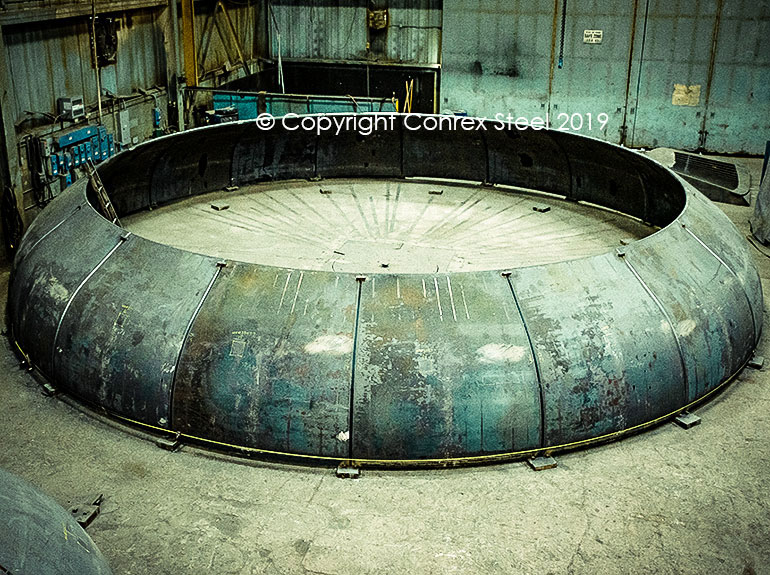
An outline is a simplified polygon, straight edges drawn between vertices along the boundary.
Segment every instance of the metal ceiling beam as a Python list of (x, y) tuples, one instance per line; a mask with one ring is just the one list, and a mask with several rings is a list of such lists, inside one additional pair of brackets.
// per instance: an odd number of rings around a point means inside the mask
[[(91, 2), (62, 2), (54, 6), (40, 7), (35, 3), (24, 3), (34, 5), (34, 7), (19, 8), (15, 5), (11, 5), (0, 11), (0, 25), (4, 26), (59, 19), (86, 16), (91, 15), (92, 7)], [(166, 5), (165, 0), (123, 0), (119, 2), (97, 1), (95, 5), (96, 14), (120, 12)]]

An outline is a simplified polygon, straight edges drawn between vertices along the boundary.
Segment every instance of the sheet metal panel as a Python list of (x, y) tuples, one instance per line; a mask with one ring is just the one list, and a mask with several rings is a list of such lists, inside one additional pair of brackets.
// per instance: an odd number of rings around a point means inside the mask
[[(123, 13), (117, 32), (118, 48), (115, 65), (106, 67), (113, 70), (116, 77), (118, 94), (132, 94), (139, 88), (147, 89), (152, 86), (163, 86), (166, 81), (166, 59), (163, 30), (159, 20), (159, 11), (150, 9)], [(84, 76), (90, 67), (90, 58), (84, 58)], [(87, 34), (84, 39), (84, 48), (90, 48)], [(145, 123), (150, 124), (149, 116)]]
[(505, 278), (493, 271), (471, 274), (411, 276), (370, 276), (362, 286), (355, 370), (352, 437), (354, 457), (379, 459), (459, 457), (529, 449), (540, 446), (540, 396), (534, 363), (526, 333)]
[(521, 130), (515, 129), (497, 130), (498, 123), (492, 121), (490, 131), (485, 135), (489, 150), (489, 182), (510, 185), (569, 196), (571, 187), (570, 166), (567, 156), (554, 139), (550, 131)]
[(280, 126), (280, 121), (274, 130), (261, 131), (253, 125), (253, 129), (239, 139), (233, 153), (232, 170), (231, 177), (236, 185), (263, 181), (298, 178), (310, 178), (314, 176), (317, 144), (316, 138), (301, 130), (286, 133)]
[(183, 145), (166, 147), (156, 160), (152, 174), (150, 193), (151, 205), (158, 204), (222, 188), (230, 183), (234, 149), (240, 133), (245, 130), (245, 124), (237, 127), (217, 126), (196, 132), (187, 139)]
[(348, 457), (347, 442), (350, 382), (357, 289), (353, 276), (287, 270), (229, 262), (216, 280), (192, 327), (181, 357), (175, 383), (173, 414), (174, 429), (200, 437), (237, 445), (289, 453), (338, 457)]
[[(14, 258), (14, 268), (18, 266), (36, 245), (42, 239), (65, 220), (84, 207), (86, 200), (84, 191), (86, 182), (82, 181), (70, 187), (53, 199), (30, 224), (25, 233)], [(91, 206), (85, 206), (89, 211)]]
[(385, 54), (386, 59), (394, 62), (420, 64), (440, 64), (440, 54), (442, 34), (442, 12), (440, 0), (391, 0), (388, 4), (390, 24), (387, 30), (387, 40)]
[(548, 111), (550, 66), (552, 46), (554, 0), (548, 0), (443, 0), (443, 11), (441, 90), (441, 109), (464, 109), (471, 115), (493, 118), (498, 113), (524, 114), (530, 117), (544, 114)]
[(15, 270), (9, 293), (9, 310), (12, 318), (13, 334), (22, 350), (29, 355), (36, 366), (57, 384), (58, 379), (52, 365), (53, 341), (61, 315), (80, 284), (109, 252), (119, 243), (122, 230), (114, 226), (88, 206), (75, 213), (44, 238)]
[(634, 160), (632, 154), (620, 148), (607, 146), (602, 142), (594, 139), (580, 138), (568, 133), (553, 131), (553, 137), (568, 156), (572, 183), (572, 188), (568, 198), (575, 200), (583, 200), (611, 208), (647, 221), (647, 192), (637, 171), (628, 168), (628, 162)]
[[(322, 134), (318, 139), (317, 171), (320, 176), (329, 178), (349, 176), (354, 177), (401, 177), (401, 126), (397, 117), (391, 122), (387, 116), (371, 116), (372, 120), (387, 126), (387, 129), (374, 131), (369, 135), (361, 135), (356, 129), (344, 130), (337, 134), (330, 132)], [(394, 129), (390, 129), (391, 124)]]
[(744, 238), (726, 215), (699, 192), (688, 185), (688, 207), (678, 219), (683, 224), (704, 244), (708, 247), (705, 252), (711, 251), (722, 260), (737, 277), (748, 299), (752, 310), (756, 334), (755, 345), (758, 341), (763, 323), (764, 307), (760, 276)]
[(0, 513), (6, 527), (0, 530), (0, 565), (7, 574), (38, 573), (55, 573), (59, 575), (111, 575), (111, 571), (103, 556), (90, 537), (76, 521), (72, 515), (51, 498), (36, 489), (29, 482), (0, 469)]
[(716, 259), (706, 254), (702, 246), (680, 226), (674, 225), (664, 234), (657, 234), (634, 243), (627, 248), (625, 257), (662, 305), (671, 321), (671, 328), (680, 342), (688, 380), (688, 401), (693, 401), (713, 389), (740, 369), (747, 353), (754, 347), (754, 335), (750, 309), (742, 287), (736, 278)]
[[(633, 3), (626, 0), (583, 0), (567, 3), (563, 66), (558, 68), (558, 57), (561, 44), (560, 32), (561, 20), (557, 24), (555, 61), (553, 65), (553, 80), (550, 101), (550, 113), (552, 125), (557, 128), (563, 126), (569, 130), (616, 143), (620, 142), (626, 101), (626, 93), (629, 70), (628, 63), (634, 15)], [(584, 30), (603, 30), (602, 42), (597, 44), (584, 43)], [(603, 130), (596, 118), (601, 113), (607, 114), (609, 120)], [(561, 19), (561, 1), (559, 10), (557, 18)], [(589, 128), (589, 113), (591, 117), (591, 124)]]
[[(487, 181), (487, 151), (484, 131), (460, 129), (433, 130), (434, 123), (440, 120), (442, 116), (425, 116), (414, 114), (403, 118), (402, 138), (403, 144), (403, 175), (407, 177), (416, 176), (461, 179), (480, 182)], [(443, 117), (444, 121), (454, 119), (450, 117)]]
[(310, 58), (332, 60), (349, 60), (364, 59), (366, 54), (367, 30), (366, 26), (367, 6), (365, 2), (351, 2), (343, 0), (327, 1), (321, 4), (315, 2), (298, 4), (287, 0), (271, 2), (271, 8), (276, 20), (276, 24), (270, 23), (271, 51), (273, 57), (277, 58), (279, 48), (277, 35), (281, 33), (281, 48), (283, 58)]
[(61, 385), (77, 396), (104, 407), (109, 411), (153, 426), (168, 427), (171, 385), (180, 351), (189, 322), (217, 269), (215, 259), (167, 247), (132, 235), (93, 275), (73, 299), (63, 319), (56, 343), (54, 370)]
[(147, 208), (151, 203), (151, 188), (152, 174), (159, 155), (165, 148), (162, 140), (148, 142), (131, 151), (132, 160), (130, 166), (123, 162), (119, 154), (99, 165), (97, 169), (105, 189), (119, 216), (126, 215)]
[(706, 118), (706, 149), (727, 153), (743, 152), (762, 155), (770, 130), (770, 51), (767, 47), (767, 41), (770, 36), (770, 2), (750, 0), (734, 0), (724, 3), (715, 55), (710, 98)]
[[(52, 20), (2, 27), (8, 51), (8, 60), (13, 78), (11, 87), (17, 102), (16, 118), (23, 119), (26, 110), (57, 114), (57, 98), (68, 96), (83, 96), (87, 104), (96, 102), (96, 79), (92, 65), (89, 18)], [(122, 14), (118, 31), (117, 63), (103, 68), (104, 81), (116, 83), (110, 89), (121, 95), (131, 94), (139, 88), (145, 89), (165, 83), (166, 62), (163, 45), (162, 31), (156, 22), (157, 10), (137, 10)]]
[(57, 113), (56, 97), (82, 95), (88, 103), (96, 100), (95, 78), (91, 66), (86, 19), (53, 21), (27, 24), (20, 26), (2, 27), (7, 51), (8, 68), (13, 79), (11, 85), (3, 88), (13, 90), (17, 108), (14, 114), (17, 120), (23, 119), (28, 111)]
[(588, 439), (643, 423), (675, 410), (686, 402), (683, 368), (676, 342), (661, 310), (617, 255), (607, 255), (549, 265), (513, 270), (510, 279), (521, 306), (539, 364), (544, 394), (545, 428), (545, 445), (556, 445)]
[[(275, 24), (271, 22), (272, 55), (276, 58), (278, 54), (278, 34), (281, 34), (281, 49), (283, 58), (362, 61), (371, 58), (372, 54), (380, 61), (419, 64), (438, 64), (441, 41), (442, 11), (439, 0), (402, 1), (398, 0), (387, 3), (391, 23), (385, 30), (368, 34), (367, 25), (367, 2), (362, 0), (354, 2), (342, 0), (327, 1), (322, 3), (298, 3), (282, 0), (273, 2), (271, 6), (276, 20)], [(370, 42), (370, 53), (366, 43)]]
[[(682, 0), (649, 0), (649, 7), (642, 6), (639, 16), (641, 21), (637, 25), (640, 39), (645, 31), (643, 44), (638, 42), (639, 50), (634, 54), (635, 63), (629, 95), (629, 105), (636, 113), (629, 121), (629, 144), (635, 146), (655, 147), (664, 146), (680, 149), (694, 149), (698, 146), (702, 116), (705, 111), (704, 103), (714, 26), (716, 2), (690, 2)], [(690, 105), (673, 105), (674, 84), (699, 87), (700, 97)], [(645, 23), (644, 16), (646, 11), (649, 15)]]

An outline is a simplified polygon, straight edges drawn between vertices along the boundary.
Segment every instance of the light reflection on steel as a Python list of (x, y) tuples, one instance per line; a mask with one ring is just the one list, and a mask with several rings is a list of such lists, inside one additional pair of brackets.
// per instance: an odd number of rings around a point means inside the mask
[(298, 456), (317, 461), (355, 460), (361, 464), (444, 465), (500, 460), (608, 439), (659, 421), (708, 395), (736, 374), (750, 357), (761, 333), (763, 305), (759, 276), (740, 233), (720, 210), (665, 167), (627, 149), (560, 131), (506, 130), (433, 132), (398, 129), (364, 136), (351, 132), (317, 136), (275, 128), (267, 133), (246, 122), (199, 129), (150, 141), (107, 162), (98, 169), (119, 215), (231, 185), (295, 178), (338, 177), (438, 177), (533, 189), (615, 210), (662, 228), (654, 234), (607, 254), (534, 267), (449, 274), (355, 274), (280, 268), (234, 261), (222, 262), (128, 235), (98, 214), (82, 180), (54, 201), (29, 228), (16, 257), (9, 297), (12, 337), (36, 367), (57, 386), (117, 416), (154, 429), (267, 456)]

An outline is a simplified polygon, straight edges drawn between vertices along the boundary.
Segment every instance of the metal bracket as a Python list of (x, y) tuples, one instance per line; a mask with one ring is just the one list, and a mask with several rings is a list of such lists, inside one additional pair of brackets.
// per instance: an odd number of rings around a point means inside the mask
[(69, 510), (70, 513), (81, 527), (87, 528), (100, 513), (100, 506), (103, 499), (103, 494), (100, 494), (91, 504), (71, 507)]
[(360, 478), (361, 474), (361, 470), (349, 463), (340, 463), (338, 467), (336, 468), (335, 473), (338, 478), (355, 479)]
[(759, 355), (754, 355), (749, 361), (747, 365), (752, 368), (759, 370), (763, 368), (764, 362), (764, 357)]
[(556, 468), (557, 464), (556, 460), (552, 457), (548, 456), (537, 456), (539, 457), (534, 457), (527, 460), (527, 464), (535, 471), (541, 471)]
[(181, 448), (182, 444), (180, 437), (181, 435), (178, 431), (173, 438), (160, 437), (156, 441), (156, 445), (162, 449), (172, 452), (176, 452)]
[(532, 207), (533, 211), (541, 213), (546, 213), (550, 211), (551, 207), (545, 204), (537, 204)]
[(674, 422), (678, 425), (684, 429), (689, 429), (696, 425), (701, 424), (701, 418), (693, 413), (688, 412), (684, 412), (674, 418)]
[(46, 382), (42, 384), (43, 394), (48, 397), (52, 397), (56, 395), (58, 391), (54, 386), (47, 382)]

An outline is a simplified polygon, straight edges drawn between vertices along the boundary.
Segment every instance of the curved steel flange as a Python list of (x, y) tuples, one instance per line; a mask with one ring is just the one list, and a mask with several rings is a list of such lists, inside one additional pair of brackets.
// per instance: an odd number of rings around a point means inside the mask
[(317, 461), (356, 460), (359, 464), (428, 465), (493, 461), (603, 440), (654, 423), (711, 394), (733, 376), (750, 357), (761, 332), (763, 303), (759, 276), (739, 232), (717, 208), (661, 165), (623, 148), (562, 132), (499, 130), (489, 121), (486, 131), (407, 131), (399, 117), (392, 130), (365, 136), (346, 130), (336, 137), (281, 130), (261, 131), (251, 123), (217, 126), (153, 140), (108, 162), (98, 169), (119, 215), (233, 184), (306, 177), (440, 177), (530, 188), (620, 211), (662, 228), (619, 252), (535, 267), (447, 274), (356, 274), (281, 268), (209, 258), (124, 234), (93, 210), (85, 181), (76, 183), (44, 210), (25, 236), (16, 259), (9, 297), (12, 336), (34, 364), (60, 387), (123, 418), (162, 431), (264, 455), (294, 456)]

